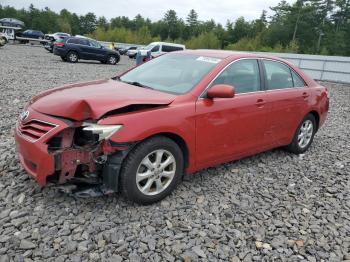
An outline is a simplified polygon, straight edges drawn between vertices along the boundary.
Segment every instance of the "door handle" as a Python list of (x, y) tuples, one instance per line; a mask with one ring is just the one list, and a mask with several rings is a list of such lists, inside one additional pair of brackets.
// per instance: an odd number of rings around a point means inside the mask
[(261, 99), (258, 99), (256, 102), (257, 107), (263, 107), (265, 104), (266, 103), (265, 100)]
[(307, 92), (303, 92), (302, 95), (303, 98), (305, 98), (309, 97), (309, 94)]

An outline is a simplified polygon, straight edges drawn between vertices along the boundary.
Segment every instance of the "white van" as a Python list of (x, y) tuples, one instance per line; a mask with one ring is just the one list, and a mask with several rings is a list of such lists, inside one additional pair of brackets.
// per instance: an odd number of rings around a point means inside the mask
[(176, 51), (186, 50), (185, 45), (171, 43), (161, 42), (153, 42), (144, 48), (144, 50), (151, 51), (151, 55), (152, 57), (156, 57), (165, 53)]

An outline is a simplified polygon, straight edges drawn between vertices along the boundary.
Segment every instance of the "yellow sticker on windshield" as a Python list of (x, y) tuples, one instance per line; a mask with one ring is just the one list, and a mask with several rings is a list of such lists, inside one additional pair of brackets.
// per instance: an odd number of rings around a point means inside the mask
[(221, 60), (221, 59), (209, 57), (205, 57), (201, 56), (199, 57), (195, 60), (200, 61), (212, 63), (215, 63), (216, 64), (220, 62)]

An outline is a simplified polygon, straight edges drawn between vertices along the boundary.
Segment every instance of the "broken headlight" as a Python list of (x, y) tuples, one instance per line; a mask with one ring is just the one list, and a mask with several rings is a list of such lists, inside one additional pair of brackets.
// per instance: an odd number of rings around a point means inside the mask
[(110, 138), (112, 135), (122, 128), (122, 125), (100, 125), (92, 123), (86, 123), (84, 122), (82, 126), (83, 128), (82, 127), (83, 132), (90, 132), (93, 134), (98, 136), (98, 141), (102, 141), (101, 140)]

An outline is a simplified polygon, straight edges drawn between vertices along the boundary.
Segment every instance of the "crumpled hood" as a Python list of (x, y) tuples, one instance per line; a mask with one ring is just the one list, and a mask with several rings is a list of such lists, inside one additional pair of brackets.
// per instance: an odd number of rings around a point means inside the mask
[(98, 119), (110, 111), (133, 105), (169, 105), (176, 97), (175, 95), (130, 85), (119, 81), (111, 80), (98, 80), (84, 83), (73, 84), (51, 89), (41, 93), (35, 97), (30, 102), (30, 106), (35, 110), (45, 114), (72, 119), (79, 121), (90, 119)]

